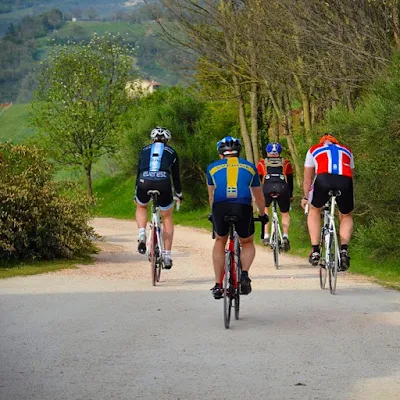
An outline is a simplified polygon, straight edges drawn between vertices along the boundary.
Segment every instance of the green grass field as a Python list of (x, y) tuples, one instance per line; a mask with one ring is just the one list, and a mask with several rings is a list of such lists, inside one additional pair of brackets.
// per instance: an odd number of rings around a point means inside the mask
[(119, 34), (129, 39), (134, 39), (144, 35), (147, 29), (146, 24), (131, 24), (124, 22), (111, 22), (89, 21), (78, 21), (76, 22), (68, 22), (61, 28), (50, 35), (50, 39), (57, 37), (61, 38), (78, 37), (80, 38), (85, 37), (89, 37), (96, 33), (99, 35), (105, 35), (106, 33)]
[(0, 141), (5, 142), (10, 140), (14, 143), (20, 143), (35, 133), (35, 129), (29, 126), (29, 104), (15, 104), (7, 110), (0, 111)]

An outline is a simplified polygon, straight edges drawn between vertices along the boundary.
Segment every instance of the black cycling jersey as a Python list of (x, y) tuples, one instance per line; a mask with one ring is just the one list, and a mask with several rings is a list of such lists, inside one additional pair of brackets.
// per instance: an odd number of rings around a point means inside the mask
[(146, 146), (142, 149), (140, 154), (137, 172), (137, 183), (139, 180), (139, 176), (144, 172), (148, 172), (146, 178), (151, 179), (152, 177), (157, 178), (160, 172), (165, 172), (172, 175), (172, 179), (175, 191), (180, 194), (182, 190), (180, 178), (179, 159), (175, 150), (171, 147), (161, 142), (155, 142)]

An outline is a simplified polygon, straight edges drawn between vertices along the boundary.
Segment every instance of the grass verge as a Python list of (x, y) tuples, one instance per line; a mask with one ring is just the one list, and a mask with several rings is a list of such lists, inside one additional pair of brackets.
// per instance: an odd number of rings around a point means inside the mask
[(11, 277), (33, 275), (56, 271), (58, 270), (76, 268), (76, 264), (89, 264), (93, 263), (93, 259), (91, 256), (82, 257), (70, 260), (58, 260), (44, 261), (17, 263), (11, 263), (8, 265), (0, 264), (0, 279), (11, 278)]

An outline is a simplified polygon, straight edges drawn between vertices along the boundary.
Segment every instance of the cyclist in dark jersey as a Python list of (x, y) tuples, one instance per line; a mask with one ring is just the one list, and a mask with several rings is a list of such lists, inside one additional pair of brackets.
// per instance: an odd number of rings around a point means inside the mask
[(242, 266), (241, 287), (241, 293), (247, 295), (252, 291), (248, 272), (255, 256), (254, 237), (254, 228), (252, 199), (253, 195), (262, 218), (266, 223), (268, 219), (264, 211), (265, 206), (264, 197), (260, 186), (260, 182), (255, 165), (240, 157), (241, 143), (239, 139), (228, 136), (218, 142), (217, 147), (221, 159), (209, 165), (207, 171), (207, 180), (210, 205), (212, 209), (213, 224), (216, 235), (213, 251), (213, 261), (216, 283), (212, 289), (212, 293), (215, 299), (223, 298), (222, 282), (224, 271), (225, 251), (229, 230), (229, 224), (223, 219), (227, 215), (240, 217), (235, 227), (242, 246), (241, 259)]
[(138, 240), (138, 250), (140, 254), (145, 254), (146, 248), (147, 206), (150, 200), (150, 196), (146, 193), (150, 190), (158, 190), (160, 193), (158, 200), (160, 206), (163, 224), (164, 252), (164, 263), (166, 269), (170, 269), (172, 265), (171, 253), (173, 234), (174, 229), (172, 216), (173, 208), (173, 192), (171, 182), (172, 176), (173, 186), (177, 198), (182, 201), (179, 161), (178, 155), (173, 148), (168, 145), (168, 142), (171, 138), (171, 133), (165, 128), (161, 127), (157, 127), (151, 131), (151, 137), (153, 143), (144, 147), (141, 151), (138, 164), (136, 182), (135, 202), (137, 206), (136, 211), (136, 221), (139, 229)]
[[(279, 142), (269, 143), (266, 147), (266, 158), (259, 161), (257, 167), (258, 173), (262, 182), (266, 205), (266, 213), (269, 214), (268, 209), (272, 202), (272, 194), (278, 194), (277, 202), (282, 215), (283, 235), (283, 242), (284, 250), (287, 251), (290, 249), (289, 235), (290, 219), (290, 204), (293, 197), (293, 168), (289, 160), (281, 157), (282, 147)], [(265, 230), (265, 234), (263, 242), (264, 245), (269, 245), (269, 230), (267, 225)]]

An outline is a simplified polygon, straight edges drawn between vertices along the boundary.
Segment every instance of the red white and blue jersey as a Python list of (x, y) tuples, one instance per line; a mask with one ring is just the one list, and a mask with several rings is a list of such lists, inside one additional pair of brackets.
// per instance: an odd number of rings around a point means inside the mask
[(307, 167), (314, 167), (316, 175), (325, 174), (329, 174), (340, 175), (349, 177), (353, 177), (354, 161), (353, 154), (349, 148), (340, 144), (318, 144), (313, 146), (308, 150), (304, 166)]

